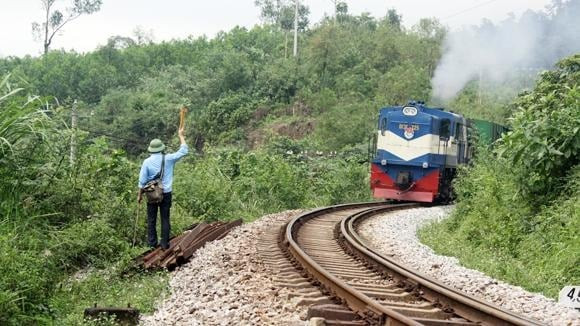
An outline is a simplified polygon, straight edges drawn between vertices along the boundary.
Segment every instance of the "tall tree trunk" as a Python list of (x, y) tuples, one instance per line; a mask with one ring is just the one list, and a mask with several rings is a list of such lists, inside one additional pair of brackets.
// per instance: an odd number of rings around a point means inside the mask
[(50, 8), (51, 4), (50, 2), (46, 2), (45, 8), (46, 12), (45, 24), (44, 25), (45, 29), (44, 42), (44, 54), (46, 55), (48, 51), (49, 47), (48, 37), (49, 29), (49, 20)]

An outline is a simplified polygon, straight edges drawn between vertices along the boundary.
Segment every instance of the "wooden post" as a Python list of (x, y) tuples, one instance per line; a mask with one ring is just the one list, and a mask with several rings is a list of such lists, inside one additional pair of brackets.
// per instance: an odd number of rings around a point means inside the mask
[(71, 127), (72, 135), (71, 133), (70, 155), (70, 164), (74, 166), (76, 155), (76, 134), (78, 122), (77, 101), (78, 100), (74, 100), (72, 107), (71, 118)]

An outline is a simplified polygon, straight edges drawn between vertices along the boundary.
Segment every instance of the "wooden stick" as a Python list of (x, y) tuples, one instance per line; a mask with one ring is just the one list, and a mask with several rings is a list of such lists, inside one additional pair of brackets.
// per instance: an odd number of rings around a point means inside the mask
[(133, 248), (136, 244), (136, 235), (137, 233), (139, 216), (141, 203), (138, 203), (136, 210), (135, 224), (134, 229), (133, 239), (132, 246)]
[(180, 120), (179, 129), (183, 129), (184, 127), (185, 121), (185, 117), (187, 112), (187, 108), (185, 106), (180, 109)]

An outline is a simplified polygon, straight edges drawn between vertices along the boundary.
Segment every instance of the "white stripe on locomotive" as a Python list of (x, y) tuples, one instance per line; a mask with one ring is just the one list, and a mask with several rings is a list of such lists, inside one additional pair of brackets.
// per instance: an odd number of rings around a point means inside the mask
[(406, 161), (410, 161), (426, 154), (435, 154), (446, 155), (446, 165), (456, 166), (457, 162), (457, 154), (458, 148), (457, 143), (453, 142), (455, 137), (451, 136), (448, 141), (440, 140), (439, 135), (430, 134), (426, 134), (411, 140), (404, 139), (389, 130), (384, 130), (384, 136), (379, 129), (377, 140), (377, 149), (386, 151)]

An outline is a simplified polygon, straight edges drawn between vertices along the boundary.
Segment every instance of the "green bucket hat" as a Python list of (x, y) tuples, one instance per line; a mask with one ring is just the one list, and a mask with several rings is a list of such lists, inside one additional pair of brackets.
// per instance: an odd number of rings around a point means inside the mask
[(163, 143), (160, 139), (153, 139), (150, 143), (148, 150), (151, 153), (156, 153), (161, 152), (165, 149), (165, 145)]

